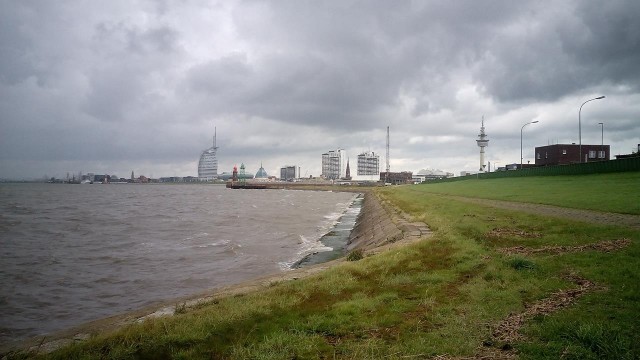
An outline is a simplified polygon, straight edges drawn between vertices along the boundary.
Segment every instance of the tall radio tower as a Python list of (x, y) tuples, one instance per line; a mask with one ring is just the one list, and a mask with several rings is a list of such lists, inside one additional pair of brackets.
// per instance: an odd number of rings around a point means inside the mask
[[(389, 180), (390, 164), (390, 153), (389, 148), (390, 150), (389, 130), (389, 126), (387, 126), (386, 143), (386, 168), (384, 174), (384, 180), (385, 184), (387, 184)], [(382, 181), (382, 176), (381, 179)]]
[(387, 176), (390, 171), (390, 158), (389, 160), (390, 154), (389, 149), (390, 149), (389, 130), (389, 126), (387, 126), (386, 146), (386, 170)]
[(484, 160), (485, 150), (484, 150), (488, 145), (489, 140), (487, 139), (487, 135), (485, 134), (484, 119), (484, 115), (482, 118), (482, 123), (480, 131), (480, 134), (478, 135), (479, 139), (477, 140), (477, 144), (480, 148), (480, 166), (479, 170), (480, 172), (484, 172), (485, 171), (485, 167)]

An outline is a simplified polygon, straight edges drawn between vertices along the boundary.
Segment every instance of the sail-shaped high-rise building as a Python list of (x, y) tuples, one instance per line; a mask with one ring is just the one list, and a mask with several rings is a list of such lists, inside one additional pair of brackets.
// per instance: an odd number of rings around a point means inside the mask
[(198, 176), (201, 181), (207, 181), (216, 179), (218, 176), (217, 172), (218, 168), (217, 151), (218, 147), (216, 145), (216, 130), (214, 127), (213, 146), (203, 151), (200, 157), (198, 168)]

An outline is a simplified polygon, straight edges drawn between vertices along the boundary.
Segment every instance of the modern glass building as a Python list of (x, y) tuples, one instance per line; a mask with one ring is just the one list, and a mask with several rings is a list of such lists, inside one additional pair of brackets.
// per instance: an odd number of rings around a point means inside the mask
[(198, 176), (201, 181), (207, 181), (216, 179), (218, 176), (217, 172), (218, 168), (217, 151), (218, 147), (216, 145), (216, 134), (214, 130), (213, 145), (212, 147), (205, 150), (201, 154), (198, 166)]
[(261, 164), (261, 166), (257, 173), (256, 172), (255, 178), (258, 179), (267, 179), (268, 177), (268, 175), (266, 171)]
[(293, 165), (286, 165), (280, 168), (280, 179), (283, 181), (291, 181), (299, 177), (299, 169), (297, 166)]

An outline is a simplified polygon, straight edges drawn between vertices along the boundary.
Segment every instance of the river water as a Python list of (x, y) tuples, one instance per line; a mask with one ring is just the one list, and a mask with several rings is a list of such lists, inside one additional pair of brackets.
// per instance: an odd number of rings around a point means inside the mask
[(285, 271), (308, 254), (329, 249), (319, 239), (339, 224), (339, 220), (356, 198), (355, 194), (332, 192), (273, 190), (232, 190), (216, 185), (132, 185), (0, 184), (0, 344), (48, 333), (104, 317), (140, 308), (155, 303), (189, 295), (271, 273)]

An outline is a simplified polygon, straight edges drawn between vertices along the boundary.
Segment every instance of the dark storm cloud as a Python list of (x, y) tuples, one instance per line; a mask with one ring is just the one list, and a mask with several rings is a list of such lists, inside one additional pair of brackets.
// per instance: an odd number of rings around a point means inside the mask
[(22, 162), (54, 168), (56, 163), (90, 169), (95, 164), (127, 170), (134, 164), (162, 164), (163, 171), (174, 167), (192, 176), (199, 152), (210, 145), (214, 126), (218, 126), (222, 167), (252, 155), (319, 165), (319, 154), (333, 148), (348, 148), (353, 152), (370, 149), (383, 154), (386, 125), (391, 125), (396, 166), (424, 168), (426, 162), (460, 169), (476, 162), (475, 138), (484, 113), (495, 153), (519, 153), (519, 126), (534, 118), (542, 121), (528, 132), (531, 143), (546, 143), (549, 138), (576, 141), (577, 108), (586, 98), (606, 93), (608, 99), (585, 108), (585, 139), (597, 138), (591, 122), (605, 121), (611, 136), (626, 147), (637, 141), (640, 46), (640, 3), (632, 1), (543, 1), (228, 1), (204, 4), (190, 1), (151, 1), (90, 3), (9, 1), (0, 0), (0, 159), (4, 169), (19, 169)]
[(572, 55), (583, 70), (586, 78), (593, 84), (604, 82), (610, 82), (628, 86), (637, 91), (640, 84), (640, 71), (638, 65), (640, 61), (640, 23), (637, 18), (640, 14), (640, 3), (616, 0), (602, 3), (590, 2), (579, 3), (577, 7), (578, 13), (584, 24), (583, 33), (575, 39), (566, 39), (564, 43), (568, 53)]
[(361, 67), (350, 69), (348, 65), (330, 64), (321, 59), (306, 55), (281, 57), (271, 57), (256, 65), (248, 63), (246, 54), (234, 54), (229, 56), (194, 67), (189, 74), (189, 89), (209, 105), (212, 112), (225, 113), (242, 113), (249, 116), (257, 116), (279, 120), (290, 123), (304, 123), (312, 125), (337, 126), (343, 128), (351, 128), (376, 119), (375, 110), (384, 105), (389, 105), (394, 97), (379, 83), (381, 76), (377, 77), (364, 69), (370, 65), (363, 62)]
[(207, 96), (215, 110), (222, 112), (243, 112), (247, 115), (278, 119), (287, 122), (314, 124), (351, 128), (378, 120), (377, 110), (393, 104), (403, 77), (397, 75), (406, 70), (372, 35), (367, 27), (359, 27), (358, 19), (362, 18), (356, 5), (347, 9), (342, 14), (326, 8), (322, 5), (293, 5), (293, 9), (277, 3), (270, 4), (273, 8), (262, 3), (251, 3), (236, 10), (234, 18), (238, 33), (251, 47), (251, 52), (234, 54), (195, 67), (190, 75), (191, 89)]
[[(502, 39), (491, 40), (499, 36), (502, 28), (525, 20), (530, 14), (527, 6), (503, 2), (463, 3), (430, 2), (426, 3), (351, 2), (323, 3), (294, 1), (271, 3), (247, 2), (236, 9), (234, 19), (238, 34), (253, 48), (252, 54), (217, 59), (194, 70), (195, 88), (213, 96), (214, 110), (224, 112), (245, 112), (249, 115), (279, 119), (286, 122), (321, 123), (351, 130), (366, 125), (381, 126), (390, 120), (381, 115), (381, 111), (396, 104), (397, 96), (402, 93), (417, 98), (414, 115), (451, 106), (458, 80), (455, 74), (466, 71), (485, 56), (492, 46), (494, 52), (511, 54), (509, 47), (500, 48)], [(504, 90), (511, 94), (513, 90), (502, 86), (494, 90), (491, 83), (502, 84), (503, 77), (494, 78), (496, 69), (505, 68), (504, 77), (512, 79), (517, 72), (500, 63), (489, 61), (485, 63), (492, 71), (479, 69), (478, 73), (488, 77), (489, 88), (499, 97)], [(237, 74), (233, 74), (232, 66), (236, 66)], [(206, 79), (207, 85), (203, 86), (201, 79)], [(520, 82), (530, 81), (526, 76)]]
[(21, 18), (19, 15), (20, 12), (18, 7), (3, 7), (3, 11), (4, 15), (0, 15), (0, 44), (2, 44), (2, 56), (0, 56), (0, 81), (4, 84), (13, 85), (36, 72), (35, 67), (30, 63), (29, 39), (20, 30), (20, 24)]
[(7, 85), (16, 85), (30, 77), (35, 77), (39, 85), (43, 85), (45, 79), (51, 71), (48, 65), (47, 60), (40, 51), (42, 45), (39, 41), (40, 32), (48, 28), (49, 23), (46, 19), (42, 19), (43, 11), (47, 8), (46, 3), (41, 10), (26, 3), (3, 1), (0, 5), (0, 83)]
[(636, 64), (640, 63), (640, 23), (636, 20), (640, 12), (640, 2), (614, 1), (602, 3), (586, 1), (574, 4), (565, 2), (551, 3), (538, 3), (538, 8), (521, 14), (521, 18), (510, 27), (495, 29), (495, 41), (488, 43), (475, 76), (486, 88), (489, 94), (502, 101), (536, 100), (551, 101), (572, 93), (605, 83), (615, 83), (631, 87), (634, 91), (638, 89), (640, 73)]

